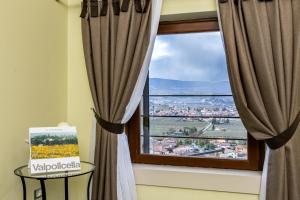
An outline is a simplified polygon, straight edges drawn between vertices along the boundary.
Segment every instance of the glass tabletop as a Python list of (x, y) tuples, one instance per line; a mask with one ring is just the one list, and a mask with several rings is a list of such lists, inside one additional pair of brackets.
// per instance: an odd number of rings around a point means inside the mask
[(27, 164), (18, 168), (14, 171), (15, 175), (26, 178), (39, 179), (56, 179), (70, 177), (78, 176), (90, 173), (94, 171), (95, 167), (95, 165), (91, 163), (83, 161), (81, 161), (80, 164), (81, 168), (80, 170), (72, 171), (59, 172), (51, 173), (35, 174), (31, 174), (30, 169)]

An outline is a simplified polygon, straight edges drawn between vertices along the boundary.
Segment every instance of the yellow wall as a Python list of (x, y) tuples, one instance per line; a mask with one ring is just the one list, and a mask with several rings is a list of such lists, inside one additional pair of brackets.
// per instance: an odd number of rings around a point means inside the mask
[(162, 15), (166, 15), (179, 14), (186, 13), (203, 12), (216, 11), (216, 1), (214, 0), (168, 0), (163, 0)]
[[(89, 89), (84, 61), (82, 46), (81, 35), (80, 18), (78, 17), (80, 13), (79, 0), (70, 0), (68, 23), (69, 34), (68, 35), (68, 58), (69, 62), (68, 69), (68, 121), (72, 124), (76, 125), (78, 129), (79, 135), (81, 158), (87, 160), (89, 156), (90, 135), (92, 127), (92, 121), (93, 117), (90, 108), (93, 105)], [(138, 185), (138, 200), (166, 200), (164, 199), (180, 200), (184, 199), (187, 200), (258, 200), (258, 195), (237, 194), (232, 193), (207, 191), (160, 187), (146, 186)], [(181, 13), (188, 13), (210, 11), (215, 11), (216, 7), (215, 0), (164, 0), (162, 15), (171, 15)], [(79, 186), (76, 194), (82, 195)]]
[(167, 200), (165, 199), (174, 200), (258, 200), (258, 196), (254, 195), (244, 194), (231, 193), (223, 192), (208, 191), (198, 190), (185, 189), (173, 188), (162, 187), (146, 186), (139, 185), (137, 189), (138, 191), (138, 199), (141, 200)]
[[(55, 126), (61, 121), (65, 121), (67, 117), (66, 107), (67, 103), (67, 7), (58, 4), (51, 0), (33, 0), (9, 1), (1, 1), (0, 12), (0, 90), (1, 94), (0, 99), (0, 182), (0, 200), (16, 200), (22, 198), (22, 190), (20, 180), (13, 174), (13, 170), (20, 165), (24, 165), (28, 162), (29, 154), (29, 147), (25, 144), (24, 139), (28, 138), (28, 128), (32, 126)], [(36, 183), (29, 181), (30, 189), (38, 187)], [(49, 195), (53, 197), (53, 193), (49, 191)], [(52, 188), (53, 183), (48, 183)], [(28, 191), (29, 195), (33, 192)]]

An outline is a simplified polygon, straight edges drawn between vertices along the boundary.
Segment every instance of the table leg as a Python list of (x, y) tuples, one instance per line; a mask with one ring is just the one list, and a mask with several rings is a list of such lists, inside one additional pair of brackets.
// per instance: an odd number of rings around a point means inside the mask
[(93, 175), (94, 172), (91, 172), (88, 182), (87, 193), (87, 200), (90, 200), (90, 185)]
[(25, 178), (24, 177), (20, 177), (21, 179), (23, 190), (23, 200), (26, 200), (26, 187)]
[(65, 177), (64, 179), (65, 193), (65, 200), (68, 200), (69, 199), (68, 194), (68, 177)]
[(46, 194), (45, 181), (44, 183), (45, 179), (39, 179), (42, 192), (42, 200), (46, 200)]

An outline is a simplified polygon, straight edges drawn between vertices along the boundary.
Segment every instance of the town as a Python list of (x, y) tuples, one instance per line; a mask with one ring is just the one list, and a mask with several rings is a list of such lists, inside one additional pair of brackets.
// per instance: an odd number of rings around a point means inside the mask
[(149, 103), (149, 122), (150, 140), (149, 153), (159, 155), (205, 157), (209, 157), (225, 159), (247, 159), (247, 133), (240, 119), (233, 101), (231, 97), (215, 97), (151, 97)]

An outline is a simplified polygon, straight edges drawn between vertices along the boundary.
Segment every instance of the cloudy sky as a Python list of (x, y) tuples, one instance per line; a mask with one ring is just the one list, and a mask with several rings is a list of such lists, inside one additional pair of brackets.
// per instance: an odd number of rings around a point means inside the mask
[(178, 80), (205, 81), (223, 81), (228, 79), (225, 56), (221, 37), (219, 32), (207, 32), (205, 33), (193, 33), (183, 34), (161, 35), (157, 37), (150, 67), (150, 78), (160, 78)]

